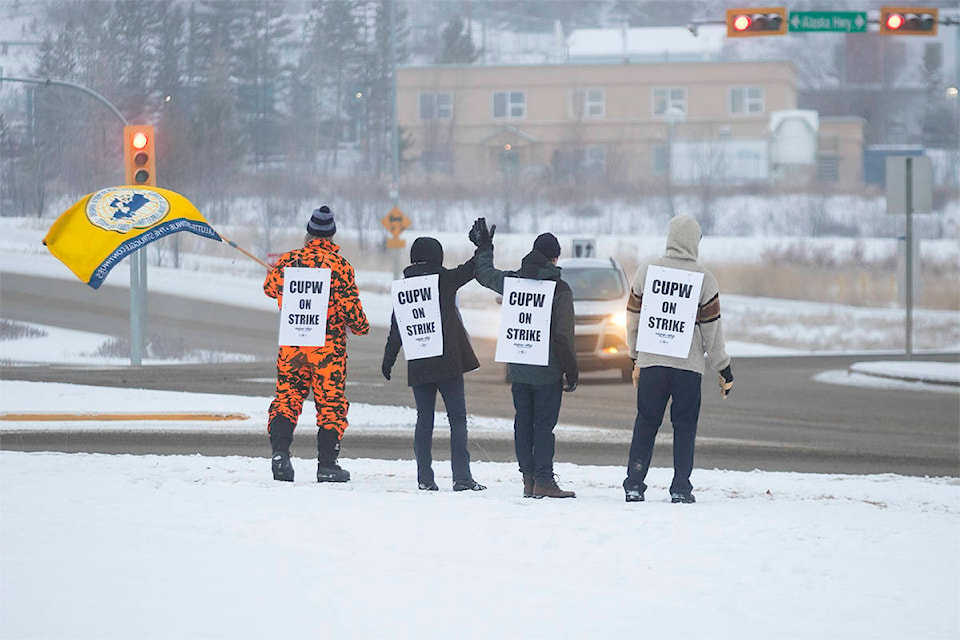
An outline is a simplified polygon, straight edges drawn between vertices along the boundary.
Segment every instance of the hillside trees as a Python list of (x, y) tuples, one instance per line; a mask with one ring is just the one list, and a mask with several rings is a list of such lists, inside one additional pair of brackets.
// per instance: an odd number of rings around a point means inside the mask
[[(150, 2), (51, 0), (40, 8), (47, 35), (27, 76), (79, 83), (102, 95), (130, 121), (156, 125), (159, 184), (212, 202), (255, 187), (249, 176), (263, 174), (262, 187), (290, 193), (304, 192), (303, 177), (363, 174), (378, 179), (389, 167), (392, 72), (389, 46), (387, 0), (314, 0), (302, 3), (270, 1), (154, 0)], [(24, 85), (26, 121), (19, 125), (17, 146), (8, 131), (6, 148), (17, 150), (16, 158), (5, 162), (5, 182), (18, 185), (18, 209), (40, 213), (50, 206), (50, 197), (71, 197), (122, 181), (122, 123), (105, 107), (73, 90), (54, 86)], [(404, 59), (407, 17), (401, 8), (397, 13), (398, 53)]]

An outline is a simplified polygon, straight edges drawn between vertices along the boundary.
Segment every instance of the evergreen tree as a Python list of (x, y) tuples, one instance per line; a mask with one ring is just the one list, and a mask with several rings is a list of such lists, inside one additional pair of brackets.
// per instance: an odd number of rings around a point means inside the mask
[(442, 64), (470, 64), (478, 60), (482, 52), (474, 45), (471, 35), (465, 27), (463, 18), (455, 15), (448, 23), (442, 32), (443, 47), (438, 60)]
[(930, 43), (925, 47), (923, 59), (923, 73), (925, 81), (925, 100), (922, 124), (922, 137), (924, 145), (937, 148), (957, 148), (960, 141), (960, 119), (955, 104), (952, 110), (944, 91), (944, 84), (942, 80), (942, 45), (938, 43)]
[(284, 74), (280, 59), (280, 51), (292, 32), (284, 4), (267, 0), (242, 3), (239, 8), (241, 33), (237, 40), (234, 64), (234, 75), (238, 84), (238, 107), (242, 122), (250, 137), (254, 166), (258, 167), (266, 157), (276, 155), (281, 151), (280, 118), (277, 101)]
[(188, 189), (191, 169), (192, 145), (187, 133), (189, 125), (187, 108), (189, 100), (186, 91), (185, 51), (187, 43), (186, 31), (187, 17), (182, 5), (164, 1), (159, 7), (160, 17), (159, 61), (155, 89), (160, 101), (160, 109), (157, 124), (158, 143), (157, 148), (157, 177), (160, 185), (179, 191)]
[(392, 4), (398, 15), (394, 16), (397, 65), (404, 63), (409, 57), (407, 42), (409, 32), (406, 10), (393, 0), (378, 0), (370, 3), (372, 27), (368, 26), (363, 55), (362, 74), (363, 84), (369, 88), (366, 104), (366, 129), (365, 164), (370, 174), (380, 177), (392, 164), (392, 103), (394, 86), (389, 28), (390, 24), (389, 13)]
[(117, 1), (111, 4), (105, 20), (106, 31), (101, 52), (110, 67), (111, 89), (116, 105), (131, 122), (150, 123), (157, 104), (156, 82), (161, 64), (162, 16), (167, 2), (142, 3)]
[(188, 54), (186, 97), (188, 102), (187, 129), (191, 144), (189, 181), (201, 197), (223, 197), (230, 187), (237, 183), (249, 137), (248, 132), (241, 127), (236, 105), (233, 79), (238, 45), (237, 36), (242, 30), (242, 15), (238, 3), (200, 1), (191, 8), (187, 42)]
[(314, 103), (318, 147), (327, 151), (322, 173), (329, 173), (337, 169), (339, 143), (347, 126), (351, 123), (346, 112), (348, 91), (355, 85), (360, 77), (361, 47), (358, 14), (361, 4), (356, 0), (315, 0), (312, 6), (308, 31), (308, 44), (302, 55), (307, 58), (301, 62), (300, 74), (312, 91), (309, 97)]

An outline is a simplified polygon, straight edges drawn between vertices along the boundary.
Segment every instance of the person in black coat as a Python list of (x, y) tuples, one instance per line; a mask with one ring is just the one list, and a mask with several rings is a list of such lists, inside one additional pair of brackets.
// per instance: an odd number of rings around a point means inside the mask
[[(442, 328), (443, 352), (440, 356), (408, 360), (408, 384), (412, 387), (417, 409), (417, 419), (414, 438), (414, 448), (418, 469), (418, 485), (421, 490), (438, 490), (432, 468), (432, 441), (437, 391), (443, 396), (451, 431), (450, 444), (454, 491), (481, 490), (487, 488), (474, 480), (470, 469), (463, 374), (479, 368), (479, 362), (473, 350), (456, 304), (457, 290), (474, 279), (474, 258), (453, 269), (443, 268), (443, 248), (439, 241), (431, 237), (419, 237), (413, 243), (410, 250), (411, 265), (404, 269), (404, 278), (438, 274), (440, 316)], [(385, 347), (381, 372), (388, 381), (402, 343), (395, 314), (391, 319), (391, 328)]]
[(551, 311), (549, 360), (546, 366), (510, 363), (509, 370), (515, 413), (514, 431), (516, 456), (523, 479), (523, 497), (575, 498), (575, 492), (560, 489), (553, 473), (555, 442), (554, 430), (558, 420), (563, 392), (574, 392), (580, 379), (575, 347), (575, 316), (572, 292), (568, 284), (561, 278), (562, 270), (556, 265), (562, 250), (558, 240), (552, 233), (543, 233), (537, 237), (530, 252), (522, 260), (518, 271), (503, 271), (495, 268), (493, 260), (493, 240), (496, 224), (488, 229), (484, 218), (478, 218), (468, 237), (477, 247), (474, 257), (476, 261), (476, 278), (479, 284), (502, 295), (506, 277), (556, 281)]

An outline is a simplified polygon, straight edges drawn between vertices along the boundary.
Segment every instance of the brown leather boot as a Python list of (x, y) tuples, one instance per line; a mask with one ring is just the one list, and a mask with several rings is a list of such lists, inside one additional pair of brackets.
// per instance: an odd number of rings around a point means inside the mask
[(538, 498), (548, 497), (555, 498), (576, 498), (575, 492), (562, 490), (557, 484), (555, 478), (544, 480), (537, 478), (534, 485), (533, 497)]
[(523, 483), (524, 487), (523, 492), (523, 498), (530, 498), (534, 497), (535, 476), (531, 474), (523, 474)]

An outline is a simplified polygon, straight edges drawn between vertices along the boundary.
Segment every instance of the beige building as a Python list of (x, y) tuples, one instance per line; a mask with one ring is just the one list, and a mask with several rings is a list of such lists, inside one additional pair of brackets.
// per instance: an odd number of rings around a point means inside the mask
[(684, 62), (680, 63), (515, 65), (495, 66), (451, 65), (400, 68), (398, 74), (398, 117), (400, 125), (412, 135), (413, 148), (405, 153), (416, 162), (409, 176), (422, 179), (449, 179), (466, 183), (497, 182), (509, 177), (641, 184), (663, 182), (668, 178), (676, 185), (703, 183), (732, 184), (777, 182), (783, 175), (827, 182), (841, 188), (855, 188), (862, 183), (862, 122), (858, 119), (819, 120), (819, 130), (810, 133), (812, 153), (795, 172), (771, 164), (771, 113), (797, 109), (797, 73), (790, 62)]

